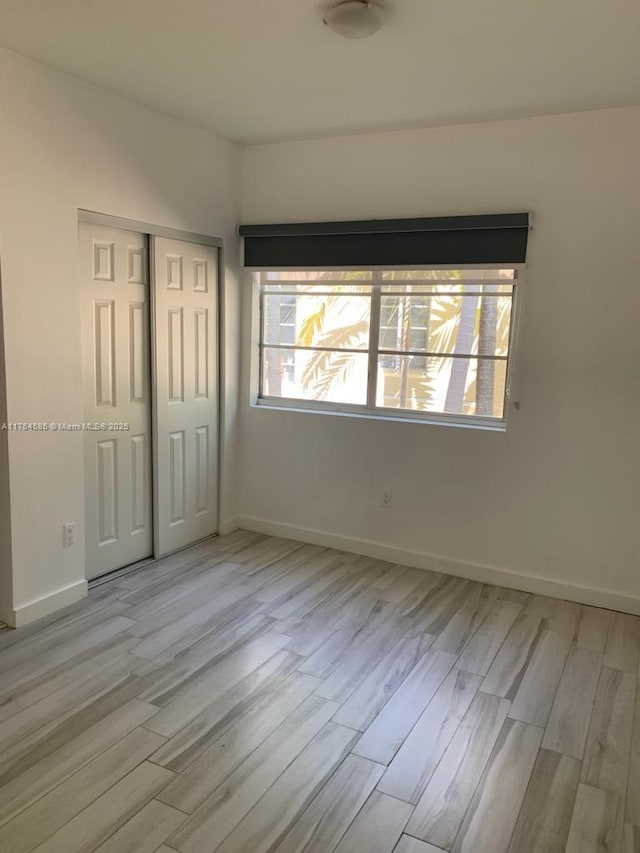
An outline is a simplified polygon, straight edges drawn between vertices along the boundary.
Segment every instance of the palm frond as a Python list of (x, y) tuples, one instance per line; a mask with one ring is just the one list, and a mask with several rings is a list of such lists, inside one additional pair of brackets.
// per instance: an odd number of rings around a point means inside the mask
[(305, 388), (310, 388), (314, 400), (325, 400), (334, 383), (344, 382), (355, 364), (355, 358), (353, 353), (336, 351), (316, 351), (312, 355), (302, 375), (302, 383)]
[[(319, 338), (318, 345), (329, 347), (339, 352), (315, 351), (311, 353), (309, 360), (302, 373), (301, 380), (303, 387), (314, 389), (327, 383), (330, 385), (335, 378), (335, 373), (328, 379), (325, 372), (330, 370), (335, 359), (339, 356), (349, 356), (351, 363), (355, 360), (352, 353), (339, 353), (340, 348), (353, 347), (363, 335), (368, 335), (368, 322), (363, 319), (352, 324), (332, 330), (324, 334)], [(325, 394), (330, 389), (326, 387)]]
[[(428, 409), (433, 402), (435, 395), (434, 377), (427, 372), (421, 379), (417, 381), (412, 389), (412, 404), (411, 408), (415, 410)], [(419, 397), (415, 393), (416, 384), (420, 389), (420, 393)]]
[(314, 312), (305, 317), (300, 327), (297, 338), (297, 345), (302, 346), (308, 346), (312, 345), (315, 335), (320, 332), (323, 326), (326, 314), (326, 302), (322, 302), (319, 308)]
[(367, 339), (369, 332), (369, 321), (362, 319), (346, 325), (338, 327), (323, 333), (318, 339), (318, 346), (337, 348), (349, 347), (353, 348), (362, 338)]
[(460, 318), (460, 312), (459, 299), (451, 299), (444, 302), (436, 298), (432, 301), (430, 318), (431, 322), (430, 334), (432, 335), (436, 350), (444, 353), (452, 351), (459, 326)]

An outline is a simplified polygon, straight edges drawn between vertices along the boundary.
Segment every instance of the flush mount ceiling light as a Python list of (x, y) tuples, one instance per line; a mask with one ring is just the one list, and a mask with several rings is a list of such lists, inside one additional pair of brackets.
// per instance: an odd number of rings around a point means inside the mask
[(336, 33), (347, 38), (363, 38), (373, 35), (384, 25), (387, 16), (386, 9), (378, 3), (365, 0), (342, 0), (327, 11), (323, 19), (325, 24)]

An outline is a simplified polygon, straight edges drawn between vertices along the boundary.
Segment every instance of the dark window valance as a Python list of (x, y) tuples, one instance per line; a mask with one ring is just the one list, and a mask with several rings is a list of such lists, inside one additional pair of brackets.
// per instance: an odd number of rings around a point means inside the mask
[(423, 218), (267, 225), (241, 225), (238, 233), (245, 239), (244, 266), (275, 269), (325, 267), (384, 266), (390, 268), (409, 265), (520, 264), (525, 262), (530, 217), (528, 213), (500, 214)]

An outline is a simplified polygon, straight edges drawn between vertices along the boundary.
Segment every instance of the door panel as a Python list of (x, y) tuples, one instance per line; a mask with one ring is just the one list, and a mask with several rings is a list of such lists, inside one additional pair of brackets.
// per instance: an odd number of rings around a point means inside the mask
[(153, 546), (151, 479), (148, 245), (144, 234), (82, 223), (79, 227), (82, 326), (84, 423), (129, 424), (128, 430), (87, 430), (83, 432), (85, 463), (85, 511), (87, 576), (91, 578), (152, 555)]
[(218, 511), (217, 488), (218, 401), (217, 330), (217, 286), (218, 252), (216, 248), (160, 237), (153, 237), (154, 278), (155, 427), (156, 529), (156, 556), (169, 553), (216, 532)]

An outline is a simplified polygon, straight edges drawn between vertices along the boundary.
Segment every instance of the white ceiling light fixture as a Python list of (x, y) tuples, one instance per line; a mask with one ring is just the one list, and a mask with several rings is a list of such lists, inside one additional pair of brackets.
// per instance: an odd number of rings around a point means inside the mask
[(387, 10), (379, 3), (366, 0), (342, 0), (326, 12), (323, 20), (328, 27), (341, 36), (354, 39), (367, 37), (376, 33), (384, 24), (387, 18)]

